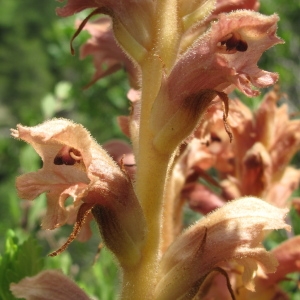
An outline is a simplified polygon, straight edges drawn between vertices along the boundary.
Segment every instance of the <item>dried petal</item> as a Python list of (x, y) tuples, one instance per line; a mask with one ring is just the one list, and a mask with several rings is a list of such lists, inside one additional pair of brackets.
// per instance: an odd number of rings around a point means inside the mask
[(291, 167), (287, 167), (284, 171), (284, 172), (281, 178), (278, 178), (278, 180), (272, 184), (270, 188), (267, 191), (265, 198), (266, 201), (278, 207), (285, 207), (287, 203), (287, 201), (295, 190), (299, 187), (300, 181), (300, 170), (297, 170)]

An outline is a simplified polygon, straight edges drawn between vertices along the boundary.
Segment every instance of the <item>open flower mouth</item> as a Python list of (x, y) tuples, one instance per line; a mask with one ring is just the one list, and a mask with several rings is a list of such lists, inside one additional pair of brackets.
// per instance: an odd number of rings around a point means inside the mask
[(248, 47), (248, 46), (247, 42), (242, 39), (240, 34), (238, 32), (234, 32), (225, 36), (218, 44), (219, 49), (224, 51), (225, 49), (225, 53), (230, 53), (243, 52), (247, 51)]
[(74, 165), (82, 160), (82, 156), (80, 152), (80, 151), (68, 146), (63, 146), (54, 159), (54, 164), (57, 165)]

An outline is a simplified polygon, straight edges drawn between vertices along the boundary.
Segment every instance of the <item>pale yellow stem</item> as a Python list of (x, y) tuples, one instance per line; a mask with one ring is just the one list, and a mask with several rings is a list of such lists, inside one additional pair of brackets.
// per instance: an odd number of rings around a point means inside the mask
[(123, 280), (122, 299), (152, 299), (152, 294), (154, 290), (156, 282), (156, 275), (158, 267), (158, 262), (162, 208), (164, 193), (169, 163), (173, 153), (161, 154), (153, 145), (153, 139), (154, 137), (149, 125), (152, 105), (158, 93), (160, 87), (162, 74), (162, 68), (161, 61), (155, 53), (151, 53), (142, 65), (143, 78), (142, 87), (142, 104), (140, 120), (139, 143), (139, 148), (135, 151), (137, 154), (137, 170), (135, 186), (135, 190), (144, 212), (147, 225), (147, 233), (145, 243), (142, 252), (142, 258), (138, 265), (129, 269), (123, 269)]
[(156, 284), (159, 261), (159, 249), (161, 237), (162, 208), (164, 200), (164, 195), (170, 164), (173, 158), (173, 154), (166, 151), (160, 151), (153, 145), (154, 135), (150, 125), (150, 120), (156, 118), (153, 114), (152, 107), (161, 87), (162, 81), (162, 74), (171, 69), (175, 61), (179, 42), (177, 8), (176, 0), (159, 0), (157, 4), (155, 31), (155, 35), (153, 38), (153, 49), (144, 58), (140, 65), (142, 73), (142, 93), (140, 122), (138, 142), (138, 149), (134, 149), (136, 154), (137, 170), (135, 185), (135, 191), (143, 209), (147, 225), (147, 232), (141, 255), (141, 259), (138, 264), (132, 267), (123, 269), (123, 285), (121, 298), (127, 300), (137, 299), (152, 300), (154, 291)]
[(175, 63), (178, 51), (182, 30), (181, 22), (179, 21), (178, 10), (178, 6), (177, 1), (171, 0), (158, 0), (157, 3), (157, 47), (160, 51), (158, 53), (165, 66), (167, 75)]

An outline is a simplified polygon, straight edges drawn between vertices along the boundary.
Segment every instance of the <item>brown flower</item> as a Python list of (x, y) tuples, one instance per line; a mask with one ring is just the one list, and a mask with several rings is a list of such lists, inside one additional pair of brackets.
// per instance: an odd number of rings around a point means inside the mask
[(207, 275), (228, 260), (234, 260), (244, 268), (242, 278), (246, 288), (253, 290), (254, 286), (252, 280), (258, 264), (263, 267), (266, 273), (275, 271), (277, 264), (276, 259), (262, 247), (261, 242), (264, 236), (264, 231), (283, 228), (289, 229), (289, 226), (285, 224), (283, 220), (287, 211), (279, 209), (270, 205), (263, 201), (255, 198), (243, 198), (231, 202), (199, 221), (187, 230), (179, 237), (175, 241), (166, 252), (162, 258), (160, 266), (160, 275), (158, 283), (155, 290), (155, 299), (176, 299), (187, 295), (191, 298), (198, 290)]
[[(38, 171), (22, 175), (17, 178), (17, 187), (19, 195), (22, 199), (32, 200), (42, 193), (47, 193), (47, 211), (42, 223), (43, 229), (52, 229), (61, 226), (77, 212), (76, 222), (73, 231), (65, 245), (58, 251), (51, 254), (56, 255), (61, 251), (76, 237), (91, 211), (97, 222), (103, 238), (109, 248), (125, 263), (130, 263), (138, 259), (139, 248), (144, 238), (145, 228), (144, 217), (129, 177), (113, 160), (102, 147), (97, 144), (84, 127), (64, 119), (54, 119), (34, 127), (26, 127), (19, 124), (16, 130), (12, 130), (12, 134), (15, 138), (19, 138), (31, 144), (43, 160), (43, 167)], [(71, 196), (74, 200), (73, 206), (67, 210), (64, 202)], [(126, 244), (126, 250), (122, 248), (122, 243)], [(115, 253), (123, 250), (119, 256)]]

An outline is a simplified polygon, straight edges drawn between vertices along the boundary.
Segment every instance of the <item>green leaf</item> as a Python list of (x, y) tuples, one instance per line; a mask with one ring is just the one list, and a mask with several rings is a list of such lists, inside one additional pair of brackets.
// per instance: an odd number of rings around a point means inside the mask
[(34, 276), (43, 269), (44, 262), (41, 253), (41, 248), (37, 242), (34, 238), (30, 237), (21, 244), (16, 234), (12, 230), (8, 230), (6, 237), (6, 246), (4, 254), (0, 256), (0, 283), (1, 281), (0, 299), (5, 300), (11, 300), (16, 299), (11, 293), (9, 289), (10, 284), (13, 282), (17, 283), (23, 278), (27, 276)]
[(55, 96), (60, 99), (64, 99), (69, 97), (70, 96), (70, 92), (72, 88), (71, 83), (66, 81), (62, 81), (57, 84), (55, 88)]
[(102, 300), (112, 300), (116, 299), (118, 292), (118, 286), (119, 282), (118, 277), (118, 267), (112, 254), (105, 248), (103, 248), (100, 253), (99, 257), (93, 266), (87, 270), (82, 271), (77, 281), (80, 287), (86, 291), (90, 295)]
[(33, 147), (28, 144), (26, 145), (24, 145), (20, 151), (20, 156), (19, 156), (21, 168), (22, 168), (22, 172), (31, 172), (35, 171), (40, 168), (39, 167), (41, 160), (39, 156), (38, 156), (33, 148)]
[(41, 101), (41, 107), (43, 114), (45, 118), (45, 119), (50, 118), (51, 118), (54, 116), (56, 109), (56, 101), (53, 95), (51, 94), (47, 94)]

